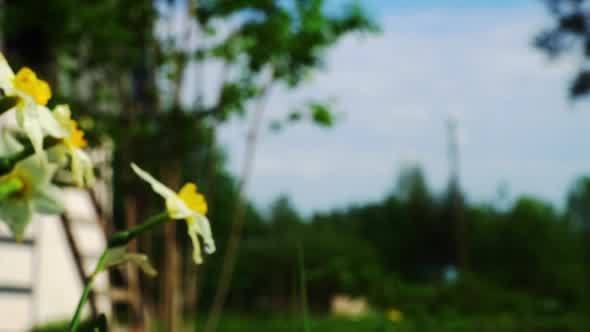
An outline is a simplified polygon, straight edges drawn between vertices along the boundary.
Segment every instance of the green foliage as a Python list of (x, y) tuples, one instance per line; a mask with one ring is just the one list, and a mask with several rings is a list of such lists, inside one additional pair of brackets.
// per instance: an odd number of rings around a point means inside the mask
[(237, 58), (237, 54), (246, 55), (247, 71), (258, 74), (267, 66), (271, 66), (275, 78), (286, 82), (291, 86), (297, 86), (310, 70), (320, 66), (323, 53), (329, 46), (334, 44), (341, 36), (354, 31), (377, 31), (376, 27), (359, 5), (349, 5), (338, 15), (328, 15), (324, 8), (324, 0), (313, 0), (286, 2), (268, 0), (262, 1), (208, 0), (210, 1), (199, 1), (199, 6), (196, 10), (196, 16), (200, 23), (212, 31), (216, 28), (214, 19), (233, 17), (239, 17), (244, 21), (227, 39), (207, 50), (199, 53), (210, 53), (231, 62)]
[[(477, 314), (489, 314), (501, 312), (541, 314), (581, 310), (589, 277), (584, 266), (583, 238), (579, 228), (565, 217), (571, 213), (560, 214), (546, 203), (530, 197), (522, 197), (507, 211), (497, 210), (489, 206), (465, 205), (464, 216), (468, 229), (468, 248), (471, 258), (468, 272), (459, 270), (457, 284), (445, 284), (445, 269), (454, 266), (455, 234), (445, 212), (447, 202), (446, 198), (439, 199), (431, 193), (419, 169), (406, 169), (401, 174), (396, 191), (382, 201), (315, 216), (310, 227), (323, 237), (326, 243), (330, 233), (336, 238), (353, 235), (364, 240), (364, 245), (375, 251), (378, 269), (361, 288), (338, 288), (342, 291), (368, 295), (372, 301), (380, 306), (397, 305), (403, 310), (416, 314), (434, 314), (444, 311)], [(331, 285), (344, 286), (330, 280)], [(363, 242), (357, 242), (357, 251)], [(340, 254), (339, 259), (348, 260)]]
[[(546, 0), (545, 3), (551, 16), (554, 20), (554, 24), (549, 28), (545, 29), (538, 34), (534, 41), (535, 45), (550, 56), (555, 57), (565, 54), (578, 53), (577, 56), (583, 59), (587, 59), (590, 55), (590, 38), (587, 32), (590, 15), (587, 8), (589, 2), (585, 0)], [(590, 72), (583, 67), (572, 81), (569, 89), (570, 97), (575, 98), (585, 96), (590, 92)]]
[(76, 75), (82, 74), (81, 70), (89, 70), (108, 66), (122, 70), (131, 68), (142, 59), (143, 50), (152, 33), (152, 24), (156, 16), (152, 0), (144, 0), (128, 2), (114, 1), (89, 1), (82, 3), (75, 0), (57, 0), (43, 3), (33, 0), (24, 0), (5, 4), (5, 12), (3, 24), (7, 35), (7, 47), (10, 53), (15, 53), (23, 64), (48, 64), (47, 61), (55, 60), (60, 56), (66, 55), (70, 58), (76, 59)]
[(570, 218), (576, 227), (581, 228), (583, 232), (588, 233), (590, 230), (590, 177), (580, 177), (573, 185), (568, 195), (567, 202), (567, 210)]
[(582, 239), (579, 233), (567, 222), (556, 214), (547, 204), (531, 198), (524, 197), (518, 200), (506, 215), (497, 217), (496, 221), (474, 225), (473, 237), (474, 251), (481, 252), (481, 258), (474, 262), (478, 270), (487, 274), (507, 286), (525, 290), (544, 296), (557, 296), (568, 303), (576, 299), (580, 300), (579, 291), (584, 287), (584, 274), (582, 250)]
[[(331, 295), (337, 292), (347, 292), (361, 295), (381, 273), (380, 263), (374, 250), (366, 243), (357, 237), (328, 231), (318, 231), (310, 225), (292, 224), (280, 224), (257, 232), (247, 232), (240, 253), (241, 257), (236, 268), (236, 279), (233, 290), (234, 294), (240, 294), (239, 301), (233, 301), (234, 305), (244, 306), (248, 310), (288, 310), (291, 305), (292, 294), (299, 294), (297, 281), (300, 273), (297, 257), (297, 248), (300, 244), (305, 253), (306, 286), (310, 299), (310, 306), (325, 310), (330, 300)], [(209, 265), (216, 265), (217, 261), (212, 258)]]
[(315, 101), (311, 101), (306, 104), (304, 109), (296, 109), (287, 114), (287, 116), (283, 119), (271, 122), (270, 129), (277, 132), (290, 126), (299, 123), (303, 120), (307, 120), (317, 126), (324, 128), (330, 128), (334, 126), (337, 120), (336, 116), (331, 108), (333, 108), (330, 102)]
[(249, 100), (260, 94), (260, 92), (256, 85), (249, 78), (245, 78), (240, 81), (225, 83), (222, 88), (219, 99), (219, 105), (217, 106), (221, 111), (217, 113), (217, 117), (222, 120), (225, 120), (230, 114), (235, 113), (242, 115), (245, 113), (245, 108), (244, 101)]
[(331, 127), (334, 122), (333, 116), (329, 109), (328, 105), (315, 102), (310, 104), (310, 109), (312, 116), (313, 121), (318, 125), (324, 127)]
[[(289, 311), (297, 297), (297, 243), (301, 242), (305, 252), (307, 283), (310, 307), (316, 312), (326, 312), (332, 295), (342, 293), (366, 297), (378, 308), (395, 307), (411, 317), (424, 318), (443, 314), (455, 317), (504, 314), (531, 317), (547, 315), (552, 317), (583, 310), (588, 277), (583, 262), (583, 244), (580, 229), (566, 219), (570, 212), (561, 215), (545, 202), (529, 197), (521, 197), (509, 210), (500, 210), (487, 206), (465, 204), (464, 216), (468, 226), (470, 260), (469, 271), (459, 271), (455, 280), (446, 280), (445, 269), (453, 267), (455, 235), (445, 213), (447, 199), (433, 194), (419, 168), (411, 168), (403, 171), (392, 194), (381, 201), (316, 215), (309, 219), (300, 215), (284, 196), (273, 203), (268, 214), (262, 216), (259, 223), (248, 225), (238, 265), (230, 308), (249, 311)], [(210, 267), (219, 263), (213, 260)]]

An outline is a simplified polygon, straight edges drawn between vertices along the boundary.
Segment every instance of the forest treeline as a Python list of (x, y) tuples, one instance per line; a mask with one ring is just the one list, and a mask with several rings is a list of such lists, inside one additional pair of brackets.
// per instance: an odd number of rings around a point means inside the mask
[[(590, 249), (588, 240), (590, 221), (590, 177), (579, 177), (569, 191), (565, 209), (558, 209), (550, 203), (531, 196), (520, 196), (508, 206), (498, 207), (493, 204), (474, 204), (451, 192), (436, 193), (429, 188), (419, 166), (402, 170), (391, 193), (379, 201), (317, 214), (307, 218), (298, 213), (286, 196), (278, 198), (264, 214), (251, 206), (230, 299), (230, 308), (241, 311), (272, 310), (289, 310), (296, 307), (301, 293), (300, 281), (301, 269), (305, 270), (305, 286), (310, 306), (317, 311), (327, 311), (333, 294), (346, 294), (366, 297), (374, 307), (396, 307), (411, 315), (421, 315), (454, 312), (464, 314), (488, 314), (503, 313), (541, 315), (570, 313), (584, 310), (590, 274), (585, 265)], [(222, 255), (213, 255), (208, 264), (201, 295), (205, 304), (215, 285), (214, 277)], [(223, 234), (223, 211), (213, 211), (217, 234)], [(302, 251), (306, 262), (302, 266), (298, 257)], [(465, 230), (458, 233), (459, 221), (464, 224)], [(460, 262), (460, 255), (466, 255), (466, 262)]]

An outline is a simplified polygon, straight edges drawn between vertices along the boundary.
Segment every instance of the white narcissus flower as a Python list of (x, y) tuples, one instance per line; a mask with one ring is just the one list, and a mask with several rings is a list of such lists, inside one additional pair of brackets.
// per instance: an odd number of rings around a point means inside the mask
[(193, 258), (196, 264), (202, 263), (202, 258), (200, 245), (198, 235), (203, 239), (205, 251), (209, 254), (215, 252), (215, 244), (213, 239), (209, 221), (205, 215), (207, 212), (207, 204), (203, 195), (197, 192), (196, 184), (190, 183), (185, 184), (178, 193), (175, 192), (161, 183), (148, 173), (132, 163), (131, 166), (135, 173), (144, 180), (149, 183), (154, 191), (165, 199), (166, 209), (170, 218), (175, 219), (182, 219), (186, 220), (188, 229), (188, 234), (193, 244)]
[(90, 157), (83, 149), (88, 144), (84, 136), (84, 132), (78, 127), (78, 123), (71, 118), (71, 112), (69, 106), (65, 105), (57, 105), (53, 112), (53, 116), (56, 120), (65, 134), (61, 140), (63, 144), (52, 147), (49, 151), (53, 158), (60, 160), (65, 159), (64, 157), (69, 156), (71, 161), (71, 167), (72, 177), (75, 184), (80, 187), (87, 187), (92, 186), (95, 180), (93, 169), (93, 164)]
[(51, 96), (51, 88), (47, 82), (38, 78), (34, 71), (27, 67), (23, 67), (15, 74), (9, 65), (4, 55), (0, 52), (0, 87), (6, 96), (11, 96), (18, 97), (19, 100), (16, 105), (16, 119), (19, 127), (24, 131), (31, 141), (36, 154), (40, 155), (43, 151), (43, 139), (45, 135), (50, 135), (57, 138), (62, 138), (65, 134), (46, 106)]
[(14, 155), (20, 152), (24, 149), (23, 145), (19, 143), (17, 139), (10, 133), (10, 131), (4, 128), (0, 128), (0, 158), (9, 157)]
[(57, 169), (56, 165), (48, 163), (40, 163), (36, 156), (32, 156), (17, 163), (11, 172), (5, 175), (0, 177), (0, 184), (7, 182), (17, 178), (22, 184), (22, 189), (0, 200), (0, 220), (7, 224), (18, 241), (22, 239), (27, 225), (30, 223), (34, 213), (53, 214), (58, 214), (63, 212), (63, 205), (59, 202), (60, 192), (59, 188), (53, 185), (51, 181)]

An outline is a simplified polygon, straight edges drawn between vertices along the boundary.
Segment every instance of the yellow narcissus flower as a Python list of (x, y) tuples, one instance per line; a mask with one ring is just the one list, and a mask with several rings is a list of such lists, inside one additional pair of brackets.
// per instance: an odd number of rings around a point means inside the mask
[(61, 138), (65, 134), (46, 106), (51, 96), (51, 90), (49, 84), (45, 81), (38, 78), (34, 71), (29, 68), (25, 67), (21, 69), (15, 74), (4, 57), (0, 52), (0, 87), (6, 96), (18, 97), (19, 101), (16, 105), (16, 117), (19, 127), (26, 133), (30, 140), (36, 153), (41, 154), (43, 150), (43, 139), (45, 135), (50, 135), (57, 138)]
[(153, 190), (165, 199), (166, 209), (168, 214), (171, 219), (182, 219), (186, 220), (188, 228), (188, 234), (193, 244), (193, 258), (196, 264), (202, 263), (202, 258), (200, 245), (198, 236), (202, 237), (205, 250), (209, 255), (215, 251), (215, 244), (212, 235), (209, 221), (205, 215), (207, 212), (207, 205), (203, 195), (197, 192), (196, 184), (190, 183), (185, 184), (178, 193), (175, 192), (161, 183), (148, 173), (132, 163), (131, 167), (138, 176), (150, 184)]
[(6, 222), (17, 240), (22, 239), (27, 226), (30, 222), (35, 212), (46, 214), (58, 214), (64, 211), (61, 203), (57, 199), (60, 195), (59, 188), (53, 185), (51, 181), (57, 169), (56, 165), (48, 163), (40, 163), (36, 156), (32, 156), (17, 163), (11, 172), (1, 177), (0, 178), (0, 186), (13, 180), (17, 179), (21, 185), (20, 190), (0, 199), (0, 221)]
[(87, 144), (83, 131), (78, 126), (77, 122), (71, 118), (71, 112), (69, 106), (65, 105), (57, 105), (52, 114), (62, 129), (65, 134), (61, 139), (63, 144), (51, 148), (49, 152), (56, 159), (60, 160), (67, 156), (71, 158), (71, 170), (74, 183), (78, 186), (83, 187), (91, 186), (95, 180), (93, 169), (93, 164), (89, 156), (83, 149)]

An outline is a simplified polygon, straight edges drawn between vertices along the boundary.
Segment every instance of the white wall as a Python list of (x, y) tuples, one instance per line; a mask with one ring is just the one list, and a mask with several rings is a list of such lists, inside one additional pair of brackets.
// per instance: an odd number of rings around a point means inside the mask
[[(34, 285), (33, 299), (27, 296), (0, 294), (0, 331), (25, 331), (32, 324), (56, 320), (66, 320), (70, 318), (75, 308), (82, 289), (71, 254), (70, 254), (59, 218), (48, 216), (38, 216), (29, 228), (30, 235), (37, 238), (37, 245), (33, 248), (20, 245), (0, 244), (0, 285), (15, 285), (19, 286)], [(86, 258), (85, 263), (87, 274), (91, 272), (97, 259), (105, 245), (100, 228), (94, 221), (96, 219), (89, 200), (85, 193), (69, 189), (66, 193), (66, 206), (73, 225), (73, 230), (81, 252)], [(107, 277), (103, 275), (96, 281), (96, 289), (100, 291), (108, 288)], [(108, 302), (103, 296), (99, 301), (99, 311), (109, 313)], [(7, 228), (0, 222), (0, 234), (7, 235)]]

